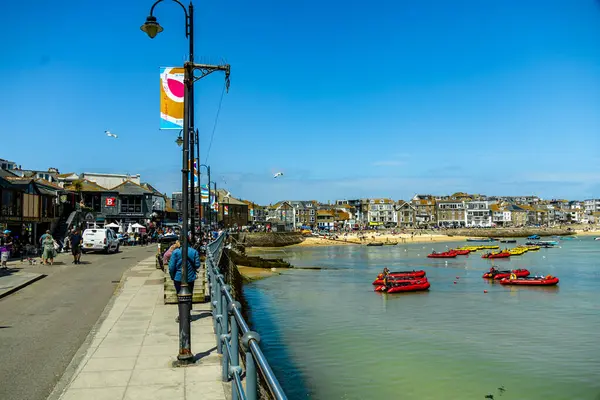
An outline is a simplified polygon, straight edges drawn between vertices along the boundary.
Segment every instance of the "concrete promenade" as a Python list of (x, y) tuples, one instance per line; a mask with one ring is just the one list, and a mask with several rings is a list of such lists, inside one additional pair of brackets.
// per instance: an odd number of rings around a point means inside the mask
[(49, 399), (74, 400), (181, 400), (188, 399), (224, 400), (231, 389), (229, 384), (221, 382), (220, 356), (216, 353), (216, 343), (209, 303), (195, 304), (192, 314), (192, 350), (196, 355), (197, 362), (192, 366), (173, 368), (178, 349), (177, 305), (164, 305), (164, 272), (155, 268), (154, 256), (140, 262), (127, 272), (122, 281), (122, 287), (105, 311), (103, 316), (80, 351), (79, 361), (76, 356), (67, 372)]

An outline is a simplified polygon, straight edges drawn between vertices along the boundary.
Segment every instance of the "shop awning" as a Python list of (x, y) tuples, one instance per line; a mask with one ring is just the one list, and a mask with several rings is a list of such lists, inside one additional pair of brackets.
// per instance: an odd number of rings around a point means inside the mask
[(369, 222), (369, 225), (372, 226), (378, 226), (383, 225), (383, 222)]

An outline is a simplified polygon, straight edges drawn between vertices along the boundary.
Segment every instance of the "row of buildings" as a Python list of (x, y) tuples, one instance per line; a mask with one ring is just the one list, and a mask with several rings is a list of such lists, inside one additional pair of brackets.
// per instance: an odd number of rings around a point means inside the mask
[(574, 223), (596, 223), (600, 215), (600, 200), (571, 201), (567, 200), (543, 200), (536, 196), (510, 197), (475, 195), (459, 192), (448, 196), (416, 195), (408, 201), (385, 198), (345, 200), (338, 200), (333, 203), (324, 204), (316, 201), (290, 200), (281, 201), (267, 206), (261, 206), (247, 200), (235, 199), (225, 190), (220, 190), (217, 195), (219, 219), (224, 226), (237, 226), (262, 225), (282, 230), (309, 229), (364, 229), (369, 227), (404, 228), (442, 227), (444, 228), (550, 226)]
[(40, 171), (25, 169), (11, 161), (0, 159), (0, 229), (7, 229), (20, 238), (28, 237), (26, 242), (32, 242), (49, 229), (57, 239), (62, 239), (72, 226), (101, 226), (112, 222), (123, 225), (138, 223), (147, 225), (151, 222), (166, 224), (177, 224), (178, 212), (172, 208), (170, 198), (146, 182), (142, 182), (140, 175), (93, 173), (60, 173), (55, 167)]

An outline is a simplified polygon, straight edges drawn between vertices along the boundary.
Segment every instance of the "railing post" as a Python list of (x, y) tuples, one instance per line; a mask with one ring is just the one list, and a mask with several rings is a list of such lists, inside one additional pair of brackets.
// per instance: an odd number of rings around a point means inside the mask
[[(240, 309), (241, 305), (239, 302), (235, 301), (231, 303), (227, 307), (230, 320), (230, 347), (231, 351), (230, 355), (231, 361), (231, 367), (232, 371), (240, 370), (239, 363), (239, 331), (238, 327), (237, 322), (233, 313), (234, 308)], [(240, 396), (238, 396), (236, 385), (232, 384), (232, 400), (238, 400)]]
[(251, 352), (249, 344), (251, 340), (256, 340), (258, 344), (260, 341), (260, 336), (257, 332), (251, 331), (247, 331), (242, 337), (242, 346), (244, 350), (245, 354), (246, 368), (246, 392), (248, 400), (257, 400), (258, 396), (258, 379), (255, 361)]
[(215, 293), (217, 304), (216, 326), (217, 348), (218, 354), (223, 354), (221, 336), (223, 332), (223, 316), (224, 306), (222, 302), (224, 296), (222, 296), (222, 288), (221, 283), (222, 279), (222, 275), (218, 274), (215, 279), (217, 283)]
[(227, 305), (227, 300), (225, 294), (229, 289), (229, 285), (223, 285), (221, 289), (221, 306), (223, 311), (221, 321), (222, 325), (221, 338), (221, 343), (223, 354), (222, 361), (223, 359), (222, 377), (224, 382), (229, 381), (229, 357), (226, 343), (228, 340), (229, 327), (228, 326), (229, 319), (226, 313)]

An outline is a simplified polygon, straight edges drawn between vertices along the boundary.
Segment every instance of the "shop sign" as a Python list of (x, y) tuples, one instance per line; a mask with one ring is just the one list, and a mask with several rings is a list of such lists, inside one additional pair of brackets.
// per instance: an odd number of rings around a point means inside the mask
[(105, 203), (106, 207), (115, 207), (116, 205), (116, 198), (114, 197), (108, 197), (105, 199)]

